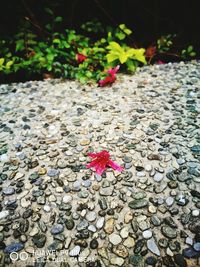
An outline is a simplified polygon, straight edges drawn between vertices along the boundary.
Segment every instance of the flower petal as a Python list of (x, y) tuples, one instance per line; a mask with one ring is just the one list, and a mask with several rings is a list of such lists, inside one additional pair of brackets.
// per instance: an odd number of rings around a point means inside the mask
[(120, 172), (124, 169), (119, 165), (111, 160), (108, 160), (110, 161), (106, 164), (115, 170), (118, 170)]
[(93, 158), (97, 157), (99, 153), (93, 153), (91, 152), (87, 154), (88, 156)]

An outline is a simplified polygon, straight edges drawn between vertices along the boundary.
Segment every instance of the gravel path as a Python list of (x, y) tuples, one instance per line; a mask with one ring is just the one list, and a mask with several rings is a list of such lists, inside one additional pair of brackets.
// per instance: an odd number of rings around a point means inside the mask
[[(81, 85), (73, 81), (47, 80), (43, 82), (36, 81), (9, 85), (0, 85), (0, 266), (52, 266), (73, 267), (77, 266), (96, 267), (103, 266), (107, 267), (122, 266), (126, 267), (167, 266), (171, 267), (200, 266), (200, 174), (199, 157), (200, 153), (199, 120), (198, 114), (200, 94), (200, 62), (194, 62), (143, 67), (133, 76), (118, 75), (118, 80), (112, 87), (102, 88)], [(114, 161), (124, 167), (124, 171), (120, 173), (108, 168), (102, 176), (95, 175), (93, 171), (84, 167), (91, 160), (86, 154), (91, 151), (100, 151), (104, 149), (108, 150)]]

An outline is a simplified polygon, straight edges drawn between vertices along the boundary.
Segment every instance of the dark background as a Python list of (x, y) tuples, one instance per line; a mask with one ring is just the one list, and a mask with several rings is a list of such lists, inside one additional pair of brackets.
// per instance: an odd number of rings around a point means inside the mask
[[(95, 18), (102, 22), (104, 26), (106, 25), (110, 25), (114, 27), (119, 24), (124, 23), (133, 30), (133, 37), (137, 42), (137, 43), (146, 47), (152, 43), (162, 35), (172, 33), (178, 33), (177, 46), (193, 44), (196, 50), (199, 51), (200, 37), (199, 30), (200, 26), (199, 1), (179, 0), (149, 0), (145, 1), (137, 0), (56, 0), (52, 1), (48, 0), (0, 0), (1, 15), (0, 16), (0, 37), (11, 36), (16, 32), (20, 21), (26, 16), (30, 18), (33, 16), (33, 19), (43, 27), (50, 20), (44, 10), (45, 7), (49, 7), (53, 9), (56, 16), (61, 16), (65, 19), (62, 24), (63, 29), (68, 27), (77, 29), (83, 23)], [(35, 28), (36, 33), (39, 30)]]

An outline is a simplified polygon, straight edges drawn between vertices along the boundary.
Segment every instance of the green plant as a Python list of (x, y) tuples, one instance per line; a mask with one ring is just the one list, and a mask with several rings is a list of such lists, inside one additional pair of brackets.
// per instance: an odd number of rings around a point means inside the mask
[[(162, 36), (155, 45), (146, 50), (143, 48), (136, 48), (132, 36), (132, 31), (127, 28), (125, 24), (121, 24), (116, 28), (108, 27), (104, 30), (101, 24), (97, 21), (87, 22), (81, 26), (82, 34), (78, 33), (72, 29), (66, 29), (60, 33), (59, 26), (62, 22), (62, 17), (56, 16), (51, 9), (47, 8), (44, 10), (49, 16), (49, 20), (47, 24), (42, 27), (36, 26), (41, 31), (34, 31), (35, 24), (29, 19), (21, 24), (19, 30), (12, 39), (0, 39), (0, 75), (7, 75), (14, 73), (18, 74), (21, 70), (29, 77), (34, 74), (50, 74), (54, 77), (60, 77), (72, 79), (78, 79), (81, 83), (92, 82), (97, 82), (108, 75), (107, 70), (120, 64), (122, 66), (121, 70), (134, 72), (138, 65), (146, 64), (146, 58), (150, 58), (149, 63), (155, 55), (168, 54), (174, 54), (170, 51), (173, 47), (173, 39), (177, 35), (172, 35)], [(182, 50), (180, 57), (185, 58), (196, 56), (191, 45), (186, 49)]]
[[(179, 47), (176, 47), (175, 40), (176, 42), (175, 38), (178, 36), (175, 34), (168, 34), (168, 35), (160, 37), (155, 44), (150, 45), (146, 50), (145, 54), (149, 64), (151, 63), (154, 58), (161, 60), (164, 56), (165, 60), (166, 60), (167, 57), (172, 58), (180, 59), (184, 60), (188, 60), (196, 56), (196, 52), (194, 50), (192, 45), (189, 45), (188, 47), (181, 50), (180, 49)], [(159, 61), (162, 62), (162, 61), (163, 60)]]
[(144, 55), (145, 49), (141, 48), (142, 49), (137, 49), (131, 48), (125, 45), (123, 47), (121, 46), (116, 42), (110, 42), (107, 48), (109, 51), (109, 52), (106, 56), (108, 63), (115, 62), (116, 64), (120, 63), (123, 64), (125, 63), (127, 67), (128, 70), (133, 71), (135, 70), (138, 64), (138, 62), (143, 62), (141, 63), (146, 64), (146, 60)]
[(176, 36), (176, 34), (167, 34), (169, 35), (161, 36), (157, 41), (157, 48), (159, 52), (164, 52), (169, 51), (173, 44), (173, 41)]
[(5, 58), (0, 58), (0, 71), (3, 71), (7, 74), (11, 72), (11, 67), (13, 64), (14, 63), (13, 60), (6, 61)]
[(191, 45), (189, 45), (185, 50), (184, 48), (181, 52), (181, 55), (183, 59), (186, 59), (190, 57), (195, 57), (196, 56), (196, 52), (193, 50), (193, 46)]

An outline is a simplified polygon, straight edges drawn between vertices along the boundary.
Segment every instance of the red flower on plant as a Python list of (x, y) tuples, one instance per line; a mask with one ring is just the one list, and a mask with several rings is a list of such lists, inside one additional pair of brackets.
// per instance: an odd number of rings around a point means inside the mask
[(107, 72), (109, 75), (103, 79), (98, 82), (100, 87), (102, 87), (108, 84), (111, 84), (115, 82), (116, 78), (116, 74), (118, 71), (120, 67), (118, 64), (115, 68), (110, 68)]
[(88, 57), (82, 54), (78, 53), (77, 55), (76, 53), (76, 60), (79, 62), (77, 63), (81, 63), (84, 62), (87, 58)]
[(110, 74), (112, 76), (116, 74), (118, 71), (120, 67), (118, 64), (115, 68), (111, 68), (107, 71), (109, 75)]
[(156, 52), (156, 50), (157, 50), (155, 46), (150, 46), (146, 49), (145, 54), (146, 58), (151, 58), (155, 56)]
[(104, 79), (99, 81), (100, 88), (101, 87), (108, 85), (106, 84), (111, 84), (115, 82), (116, 78), (114, 75), (112, 76), (108, 76), (104, 78)]
[(92, 158), (94, 158), (94, 160), (90, 162), (90, 163), (85, 166), (88, 168), (94, 168), (97, 174), (102, 175), (107, 166), (112, 168), (121, 172), (123, 169), (123, 168), (114, 162), (110, 159), (110, 155), (108, 151), (104, 150), (98, 153), (88, 153), (88, 156)]
[(165, 62), (161, 60), (158, 60), (156, 63), (159, 65), (165, 64)]

